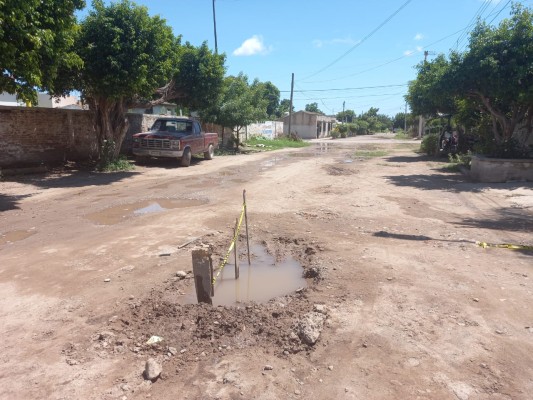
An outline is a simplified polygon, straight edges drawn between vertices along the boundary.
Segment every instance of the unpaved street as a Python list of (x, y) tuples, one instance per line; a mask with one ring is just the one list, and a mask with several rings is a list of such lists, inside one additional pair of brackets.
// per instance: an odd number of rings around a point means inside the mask
[[(212, 161), (196, 160), (190, 168), (176, 168), (172, 163), (152, 162), (129, 173), (105, 174), (74, 172), (26, 176), (0, 182), (0, 399), (311, 399), (531, 399), (533, 391), (533, 252), (478, 246), (475, 241), (533, 245), (533, 183), (475, 184), (459, 174), (443, 171), (441, 161), (427, 159), (412, 152), (420, 142), (391, 140), (383, 136), (321, 141), (303, 149), (216, 158)], [(259, 304), (212, 307), (188, 304), (194, 285), (189, 273), (184, 279), (175, 272), (191, 270), (191, 249), (202, 243), (213, 247), (216, 264), (225, 253), (242, 206), (242, 190), (246, 188), (252, 245), (262, 245), (278, 263), (294, 259), (302, 265), (307, 287)], [(298, 333), (299, 322), (312, 311), (326, 317), (316, 344), (304, 343)], [(151, 357), (163, 366), (161, 377), (153, 383), (142, 376), (146, 361)], [(152, 335), (164, 338), (154, 346), (145, 343)], [(266, 287), (277, 287), (275, 279), (264, 278)], [(377, 157), (362, 157), (376, 150), (386, 151)], [(228, 265), (225, 279), (231, 279), (233, 265)]]

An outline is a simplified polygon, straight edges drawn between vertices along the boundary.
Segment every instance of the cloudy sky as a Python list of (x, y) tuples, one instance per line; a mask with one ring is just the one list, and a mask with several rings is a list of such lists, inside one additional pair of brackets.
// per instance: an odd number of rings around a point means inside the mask
[[(340, 112), (345, 102), (345, 107), (359, 113), (376, 106), (385, 114), (393, 115), (404, 110), (404, 98), (407, 82), (415, 78), (415, 65), (423, 60), (425, 51), (429, 52), (428, 59), (441, 52), (448, 54), (450, 49), (465, 50), (469, 33), (478, 17), (494, 24), (509, 15), (512, 3), (507, 0), (328, 0), (215, 0), (218, 51), (227, 55), (227, 73), (233, 75), (243, 71), (249, 78), (272, 82), (282, 91), (281, 98), (289, 98), (291, 73), (295, 73), (295, 109), (303, 109), (307, 103), (317, 102), (321, 110), (328, 114)], [(205, 41), (214, 49), (213, 0), (137, 0), (136, 3), (146, 5), (150, 13), (162, 15), (182, 39), (197, 45)], [(533, 7), (533, 0), (523, 0), (522, 4)]]

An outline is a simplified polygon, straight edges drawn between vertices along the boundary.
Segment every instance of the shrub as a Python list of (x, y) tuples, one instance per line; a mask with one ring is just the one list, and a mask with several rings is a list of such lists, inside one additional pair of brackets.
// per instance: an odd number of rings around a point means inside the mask
[(421, 152), (422, 152), (428, 155), (435, 155), (438, 153), (439, 143), (439, 134), (435, 133), (431, 133), (424, 136), (422, 140), (420, 148)]

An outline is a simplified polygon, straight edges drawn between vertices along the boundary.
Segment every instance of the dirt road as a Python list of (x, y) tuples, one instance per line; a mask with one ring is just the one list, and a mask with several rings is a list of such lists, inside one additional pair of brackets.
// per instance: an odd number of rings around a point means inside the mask
[[(376, 137), (360, 137), (343, 140), (316, 142), (304, 149), (216, 158), (212, 161), (197, 161), (189, 168), (154, 162), (128, 173), (104, 174), (77, 172), (25, 177), (0, 182), (0, 399), (438, 399), (531, 399), (533, 391), (533, 254), (527, 251), (479, 247), (476, 241), (533, 245), (533, 187), (532, 183), (475, 184), (456, 173), (444, 172), (442, 162), (426, 159), (412, 152), (419, 144)], [(252, 244), (263, 245), (278, 262), (295, 259), (302, 265), (307, 286), (262, 304), (242, 303), (237, 307), (185, 305), (193, 290), (193, 280), (177, 271), (191, 272), (191, 250), (200, 243), (212, 245), (217, 264), (229, 244), (233, 224), (240, 211), (243, 188), (247, 193)], [(300, 328), (307, 315), (316, 318), (320, 336), (314, 346), (303, 340)], [(151, 357), (164, 368), (160, 378), (152, 382), (142, 378), (146, 362)], [(154, 346), (145, 343), (152, 335), (164, 338)], [(276, 280), (264, 278), (264, 287), (277, 287)]]

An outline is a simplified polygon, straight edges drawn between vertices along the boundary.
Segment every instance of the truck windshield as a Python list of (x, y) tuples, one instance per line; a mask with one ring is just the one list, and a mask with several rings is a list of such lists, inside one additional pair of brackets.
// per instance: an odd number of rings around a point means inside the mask
[(178, 120), (156, 120), (151, 129), (151, 131), (156, 131), (174, 133), (188, 134), (192, 134), (193, 126), (192, 121)]

